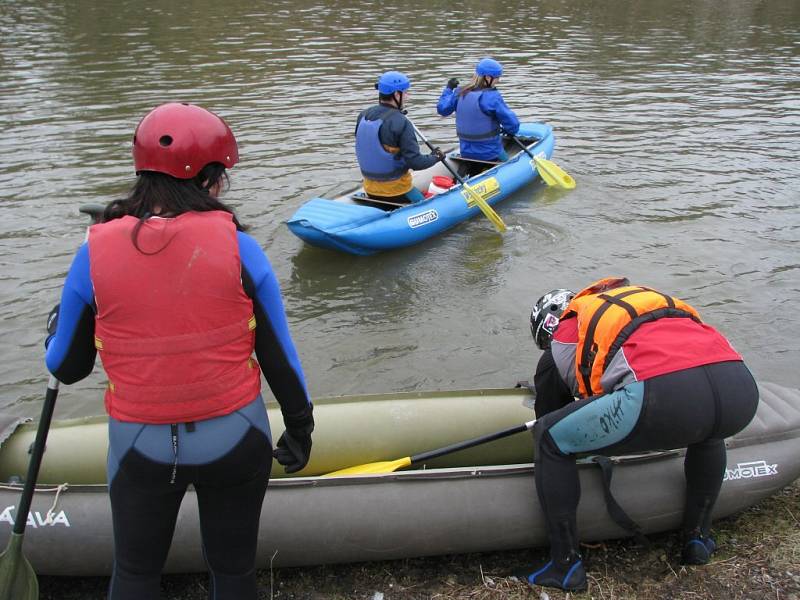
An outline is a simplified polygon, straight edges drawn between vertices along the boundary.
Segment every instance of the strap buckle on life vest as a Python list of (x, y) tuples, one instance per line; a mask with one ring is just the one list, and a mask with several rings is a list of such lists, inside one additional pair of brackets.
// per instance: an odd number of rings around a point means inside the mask
[(592, 342), (590, 349), (584, 353), (584, 358), (579, 367), (581, 374), (588, 378), (591, 374), (592, 370), (599, 348), (598, 344), (596, 342)]
[(589, 351), (586, 356), (588, 361), (589, 365), (593, 364), (597, 355), (599, 348), (597, 342), (593, 341)]

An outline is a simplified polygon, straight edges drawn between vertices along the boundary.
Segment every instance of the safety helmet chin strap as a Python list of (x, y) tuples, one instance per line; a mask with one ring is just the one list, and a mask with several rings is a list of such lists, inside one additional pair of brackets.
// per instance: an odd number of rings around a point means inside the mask
[[(399, 111), (403, 112), (402, 92), (395, 91), (392, 96), (390, 100), (384, 100), (379, 98), (379, 103), (386, 105), (393, 103)], [(397, 94), (400, 94), (400, 98), (398, 100)]]
[[(395, 91), (393, 95), (393, 99), (398, 110), (402, 111), (402, 96), (403, 92), (401, 91)], [(399, 93), (399, 100), (397, 96)]]

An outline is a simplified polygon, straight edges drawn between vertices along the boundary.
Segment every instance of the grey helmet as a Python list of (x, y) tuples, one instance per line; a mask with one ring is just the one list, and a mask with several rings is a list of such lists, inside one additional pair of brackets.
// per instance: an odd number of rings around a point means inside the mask
[(543, 350), (549, 348), (553, 333), (558, 325), (561, 315), (576, 294), (569, 289), (555, 289), (543, 295), (535, 304), (531, 312), (530, 319), (531, 334), (537, 346)]

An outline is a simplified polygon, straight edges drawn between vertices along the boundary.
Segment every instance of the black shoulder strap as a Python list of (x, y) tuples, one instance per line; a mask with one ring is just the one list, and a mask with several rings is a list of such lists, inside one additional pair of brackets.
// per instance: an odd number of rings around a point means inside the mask
[(640, 545), (646, 547), (650, 547), (650, 542), (645, 536), (640, 526), (632, 520), (617, 502), (613, 496), (611, 490), (611, 483), (613, 467), (613, 463), (611, 459), (605, 456), (592, 456), (592, 460), (600, 467), (602, 475), (603, 490), (608, 514), (615, 523), (625, 530), (632, 534)]
[(599, 298), (604, 300), (604, 304), (599, 307), (592, 316), (587, 327), (578, 369), (579, 374), (583, 381), (588, 396), (593, 395), (596, 391), (592, 389), (591, 376), (598, 349), (595, 339), (595, 334), (599, 323), (604, 314), (614, 305), (622, 307), (628, 312), (632, 319), (637, 316), (635, 309), (629, 304), (621, 300), (626, 297), (643, 291), (640, 287), (610, 296), (606, 294), (599, 294)]

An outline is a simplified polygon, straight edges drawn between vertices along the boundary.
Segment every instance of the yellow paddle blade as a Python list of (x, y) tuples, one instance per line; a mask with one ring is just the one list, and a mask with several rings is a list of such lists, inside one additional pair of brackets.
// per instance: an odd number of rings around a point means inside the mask
[(328, 473), (322, 476), (331, 477), (349, 475), (374, 474), (389, 473), (401, 468), (411, 465), (411, 457), (406, 457), (392, 461), (374, 462), (342, 469)]
[(547, 185), (552, 186), (556, 185), (564, 189), (571, 189), (575, 188), (576, 184), (575, 180), (555, 163), (553, 161), (539, 157), (535, 157), (534, 159), (538, 172)]
[(558, 181), (549, 171), (539, 164), (539, 160), (534, 159), (534, 163), (536, 164), (536, 168), (540, 176), (545, 183), (549, 186), (558, 186)]
[(480, 194), (464, 183), (462, 186), (487, 218), (492, 222), (501, 233), (506, 231), (506, 226), (501, 218), (483, 198)]

